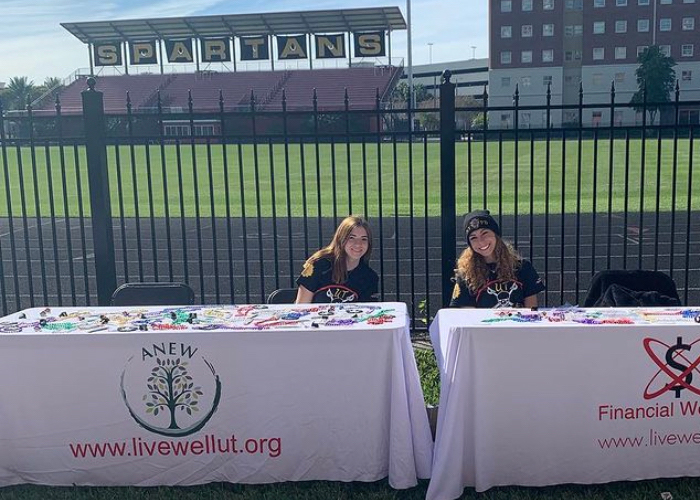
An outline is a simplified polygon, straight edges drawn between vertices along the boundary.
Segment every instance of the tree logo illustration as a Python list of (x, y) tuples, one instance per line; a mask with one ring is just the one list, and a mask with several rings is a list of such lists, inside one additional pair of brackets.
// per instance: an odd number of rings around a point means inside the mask
[(198, 349), (188, 345), (176, 343), (162, 343), (142, 348), (140, 357), (135, 355), (129, 358), (121, 375), (120, 385), (122, 397), (131, 417), (142, 427), (151, 432), (170, 437), (181, 437), (190, 435), (202, 429), (215, 413), (221, 398), (221, 382), (212, 364), (203, 357), (196, 355)]

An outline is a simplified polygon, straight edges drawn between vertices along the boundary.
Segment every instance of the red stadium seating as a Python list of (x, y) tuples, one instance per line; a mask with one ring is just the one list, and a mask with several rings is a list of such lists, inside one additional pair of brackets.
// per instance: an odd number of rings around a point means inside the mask
[[(400, 76), (402, 69), (395, 67), (361, 67), (340, 69), (294, 70), (225, 73), (203, 72), (184, 74), (160, 74), (108, 76), (97, 78), (96, 89), (103, 92), (105, 112), (112, 114), (125, 114), (127, 109), (126, 98), (128, 92), (133, 112), (154, 112), (157, 107), (157, 92), (160, 91), (161, 105), (168, 111), (188, 111), (189, 95), (191, 91), (193, 109), (198, 112), (219, 111), (219, 91), (222, 91), (225, 111), (250, 108), (250, 91), (254, 92), (258, 110), (282, 110), (283, 91), (286, 96), (288, 110), (311, 110), (313, 105), (313, 92), (316, 88), (318, 109), (324, 111), (344, 109), (344, 95), (347, 87), (350, 109), (375, 109), (377, 89), (382, 98), (389, 92)], [(82, 109), (81, 92), (87, 88), (86, 78), (81, 78), (63, 89), (59, 95), (63, 114), (79, 114)], [(54, 110), (54, 99), (46, 99), (34, 107), (37, 114), (47, 114)]]

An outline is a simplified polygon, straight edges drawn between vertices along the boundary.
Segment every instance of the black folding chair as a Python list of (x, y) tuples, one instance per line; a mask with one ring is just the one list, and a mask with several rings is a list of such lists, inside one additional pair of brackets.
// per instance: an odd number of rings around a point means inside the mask
[(195, 300), (194, 292), (191, 287), (184, 283), (162, 282), (137, 282), (133, 283), (126, 283), (118, 287), (113, 294), (111, 298), (111, 306), (134, 306), (143, 305), (147, 306), (156, 305), (193, 305)]
[(642, 305), (682, 305), (680, 300), (675, 283), (671, 277), (661, 271), (641, 270), (603, 270), (595, 274), (592, 279), (583, 306), (588, 307), (611, 305), (623, 305), (621, 304), (611, 304), (610, 298), (605, 295), (615, 297), (610, 292), (609, 288), (622, 292), (619, 296), (624, 296), (624, 290), (635, 292), (656, 292), (656, 294), (651, 293), (641, 298), (650, 301), (658, 300), (658, 304), (647, 303)]
[(294, 304), (297, 296), (297, 288), (282, 288), (271, 292), (267, 298), (267, 304)]

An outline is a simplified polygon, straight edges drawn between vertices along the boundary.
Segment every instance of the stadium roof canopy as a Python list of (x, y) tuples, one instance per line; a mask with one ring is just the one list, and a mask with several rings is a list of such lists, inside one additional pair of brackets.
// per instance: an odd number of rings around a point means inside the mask
[(326, 34), (338, 31), (355, 32), (378, 30), (402, 30), (408, 28), (400, 9), (396, 6), (368, 8), (250, 14), (220, 15), (88, 22), (60, 23), (63, 27), (84, 43), (89, 44), (94, 42), (123, 40), (130, 41), (142, 41), (152, 39), (171, 39), (195, 37), (208, 37), (314, 33)]

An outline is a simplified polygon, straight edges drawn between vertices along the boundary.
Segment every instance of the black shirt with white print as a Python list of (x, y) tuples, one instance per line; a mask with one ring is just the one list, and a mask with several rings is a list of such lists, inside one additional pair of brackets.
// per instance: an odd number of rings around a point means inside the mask
[(335, 283), (332, 279), (332, 261), (328, 258), (321, 258), (312, 263), (305, 264), (301, 274), (296, 280), (297, 284), (303, 286), (314, 294), (312, 303), (366, 302), (373, 301), (372, 295), (378, 292), (378, 275), (362, 260), (357, 267), (348, 272), (346, 281), (342, 283)]
[(449, 307), (503, 308), (524, 307), (524, 298), (537, 294), (545, 289), (545, 285), (532, 265), (528, 260), (523, 259), (516, 273), (515, 280), (498, 279), (495, 264), (489, 264), (490, 271), (487, 283), (480, 289), (472, 293), (464, 279), (457, 277)]

